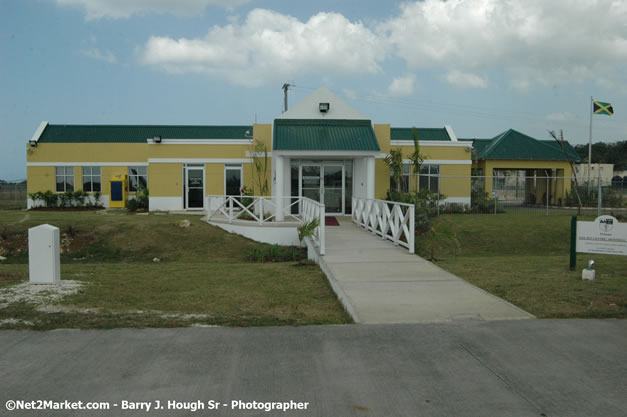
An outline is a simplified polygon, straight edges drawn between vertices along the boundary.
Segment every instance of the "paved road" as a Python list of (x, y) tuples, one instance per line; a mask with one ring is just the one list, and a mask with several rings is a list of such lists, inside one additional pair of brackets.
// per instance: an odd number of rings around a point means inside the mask
[[(383, 325), (255, 328), (199, 328), (92, 331), (62, 330), (47, 332), (0, 331), (0, 416), (146, 416), (422, 416), (627, 416), (627, 320), (569, 320), (469, 321), (456, 323)], [(180, 401), (216, 400), (230, 405), (230, 401), (300, 401), (309, 403), (308, 410), (287, 412), (235, 411), (223, 406), (217, 411), (203, 410), (196, 412), (165, 410), (146, 412), (120, 410), (121, 401), (151, 401), (159, 399), (164, 406), (170, 400)], [(6, 411), (5, 402), (11, 399), (38, 400), (108, 401), (119, 405), (108, 412), (68, 411), (64, 412)]]
[(407, 250), (401, 249), (353, 224), (350, 217), (339, 217), (341, 226), (326, 226), (326, 255), (321, 258), (321, 266), (327, 275), (334, 289), (348, 310), (358, 322), (371, 324), (394, 323), (419, 323), (449, 321), (469, 317), (486, 320), (529, 319), (532, 315), (505, 301), (478, 288), (416, 255), (409, 254)]

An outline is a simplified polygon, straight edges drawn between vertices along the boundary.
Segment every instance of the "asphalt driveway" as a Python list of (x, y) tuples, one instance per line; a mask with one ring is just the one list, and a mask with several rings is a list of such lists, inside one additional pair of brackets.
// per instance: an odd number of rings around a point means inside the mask
[[(7, 416), (160, 416), (483, 416), (627, 416), (627, 320), (565, 320), (469, 321), (452, 323), (384, 325), (252, 328), (198, 328), (90, 331), (60, 330), (47, 332), (17, 331), (0, 331), (0, 415)], [(9, 400), (92, 401), (108, 402), (110, 411), (67, 410), (63, 411), (8, 411), (6, 407)], [(293, 407), (306, 406), (305, 410), (278, 411), (276, 403), (286, 403)], [(129, 403), (139, 408), (142, 402), (150, 404), (151, 411), (129, 410)], [(276, 407), (269, 412), (258, 408), (266, 407)], [(162, 409), (154, 410), (157, 399)], [(220, 407), (210, 411), (209, 404)]]

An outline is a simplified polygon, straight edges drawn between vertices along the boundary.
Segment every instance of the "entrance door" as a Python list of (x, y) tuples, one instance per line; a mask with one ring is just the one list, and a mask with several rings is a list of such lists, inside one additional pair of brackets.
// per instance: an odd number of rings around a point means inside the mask
[(204, 166), (200, 165), (186, 165), (184, 169), (185, 181), (185, 189), (184, 193), (185, 207), (187, 209), (204, 209)]
[(300, 195), (325, 204), (326, 213), (331, 214), (344, 214), (344, 169), (343, 165), (309, 164), (305, 164), (301, 166), (301, 190)]
[(343, 204), (344, 200), (343, 196), (344, 192), (344, 169), (343, 165), (323, 165), (323, 201), (325, 205), (325, 211), (329, 214), (344, 214)]

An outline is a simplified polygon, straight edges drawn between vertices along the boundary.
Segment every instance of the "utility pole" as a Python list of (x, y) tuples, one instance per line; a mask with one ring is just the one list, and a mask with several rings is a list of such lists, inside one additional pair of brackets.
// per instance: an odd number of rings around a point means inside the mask
[(592, 146), (592, 122), (594, 111), (594, 100), (592, 96), (591, 95), (590, 112), (590, 120), (589, 135), (588, 158), (588, 174), (587, 178), (588, 186), (588, 190), (590, 190), (591, 184), (591, 164), (592, 158), (591, 154)]
[(288, 90), (291, 85), (292, 84), (286, 83), (284, 83), (282, 87), (282, 88), (284, 91), (284, 111), (282, 112), (287, 112), (288, 108)]

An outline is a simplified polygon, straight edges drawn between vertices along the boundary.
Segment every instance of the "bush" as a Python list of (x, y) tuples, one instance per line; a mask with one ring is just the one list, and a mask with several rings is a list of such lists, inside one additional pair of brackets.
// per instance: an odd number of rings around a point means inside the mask
[(254, 247), (248, 248), (247, 255), (247, 259), (253, 262), (263, 263), (264, 262), (279, 262), (296, 261), (300, 259), (300, 253), (301, 249), (296, 247), (288, 247), (276, 245), (264, 245), (260, 247)]
[(471, 193), (471, 211), (475, 213), (494, 213), (496, 203), (496, 213), (504, 213), (505, 211), (502, 205), (500, 204), (485, 191), (478, 189), (473, 189)]

